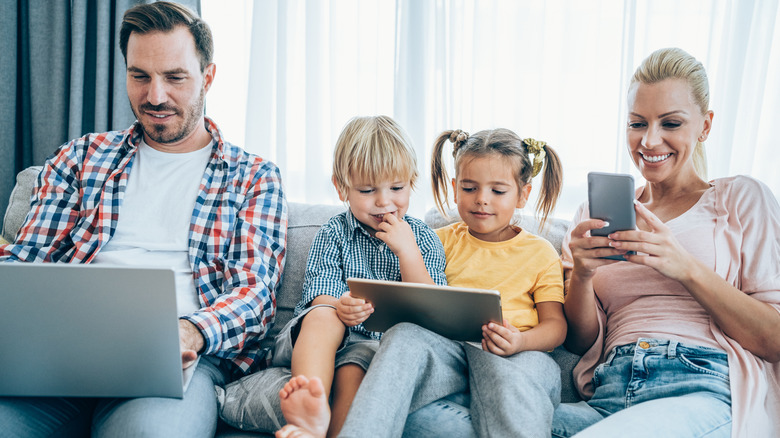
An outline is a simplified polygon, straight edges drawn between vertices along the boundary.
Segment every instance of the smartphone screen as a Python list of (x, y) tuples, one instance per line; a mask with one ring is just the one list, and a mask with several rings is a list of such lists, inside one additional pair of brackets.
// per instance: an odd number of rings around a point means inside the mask
[[(633, 176), (626, 174), (621, 174), (594, 172), (589, 172), (588, 177), (589, 214), (591, 218), (603, 220), (609, 222), (609, 226), (604, 228), (591, 230), (591, 236), (606, 236), (616, 231), (633, 230), (636, 226), (634, 203), (635, 193)], [(625, 260), (622, 256), (609, 256), (608, 259)]]

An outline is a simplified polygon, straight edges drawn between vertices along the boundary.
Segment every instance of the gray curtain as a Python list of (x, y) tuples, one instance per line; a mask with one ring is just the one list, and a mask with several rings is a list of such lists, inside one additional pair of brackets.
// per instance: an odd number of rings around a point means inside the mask
[[(152, 2), (148, 0), (1, 0), (0, 5), (0, 75), (4, 83), (0, 89), (0, 218), (5, 211), (17, 172), (31, 165), (40, 165), (60, 144), (88, 133), (128, 128), (134, 121), (125, 90), (125, 63), (118, 46), (119, 28), (124, 11), (135, 4)], [(200, 13), (200, 0), (180, 1)]]

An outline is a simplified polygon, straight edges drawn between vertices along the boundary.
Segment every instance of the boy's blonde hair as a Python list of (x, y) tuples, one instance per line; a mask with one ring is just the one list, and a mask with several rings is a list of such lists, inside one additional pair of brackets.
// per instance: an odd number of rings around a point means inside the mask
[(413, 189), (418, 176), (416, 156), (411, 142), (408, 136), (398, 123), (388, 116), (370, 116), (368, 117), (355, 117), (346, 124), (337, 141), (334, 153), (333, 170), (333, 181), (340, 193), (344, 196), (348, 189), (354, 185), (352, 179), (366, 181), (386, 181), (397, 178), (410, 182)]

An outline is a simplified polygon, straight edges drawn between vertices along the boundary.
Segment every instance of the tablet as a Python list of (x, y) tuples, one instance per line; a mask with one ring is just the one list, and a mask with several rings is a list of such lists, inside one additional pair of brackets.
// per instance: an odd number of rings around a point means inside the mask
[(384, 332), (397, 323), (404, 322), (413, 323), (453, 340), (481, 342), (482, 336), (481, 327), (489, 322), (503, 324), (499, 291), (389, 281), (348, 278), (347, 282), (352, 296), (364, 299), (374, 305), (374, 312), (363, 324), (368, 331)]

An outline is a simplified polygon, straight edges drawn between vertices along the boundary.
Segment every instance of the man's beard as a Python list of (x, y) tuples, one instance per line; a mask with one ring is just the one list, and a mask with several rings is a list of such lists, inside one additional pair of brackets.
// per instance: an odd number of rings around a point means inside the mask
[(166, 124), (145, 124), (139, 116), (139, 113), (146, 111), (163, 112), (174, 112), (176, 116), (181, 116), (182, 112), (180, 108), (168, 104), (152, 105), (147, 102), (141, 105), (138, 109), (132, 108), (134, 114), (141, 124), (144, 132), (152, 141), (161, 144), (173, 144), (189, 136), (197, 127), (199, 123), (202, 123), (205, 93), (205, 89), (201, 89), (200, 94), (196, 102), (186, 107), (187, 111), (179, 127)]

